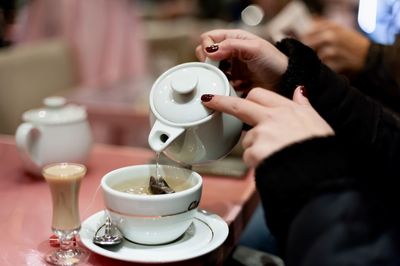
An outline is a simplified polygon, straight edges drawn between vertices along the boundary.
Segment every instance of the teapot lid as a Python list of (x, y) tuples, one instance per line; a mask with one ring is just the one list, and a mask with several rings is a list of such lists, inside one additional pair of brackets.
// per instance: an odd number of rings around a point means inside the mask
[(230, 95), (230, 87), (229, 82), (223, 72), (211, 64), (199, 62), (183, 63), (166, 71), (157, 79), (152, 88), (150, 94), (150, 106), (152, 111), (157, 118), (167, 123), (171, 124), (184, 125), (188, 126), (200, 123), (207, 119), (214, 111), (207, 108), (202, 104), (201, 97), (203, 94)]
[(38, 109), (29, 110), (24, 113), (22, 117), (24, 121), (34, 122), (38, 123), (47, 124), (60, 124), (80, 121), (86, 119), (87, 116), (86, 111), (83, 107), (77, 105), (71, 104), (66, 105), (66, 100), (64, 97), (54, 96), (45, 98), (43, 102), (45, 107)]

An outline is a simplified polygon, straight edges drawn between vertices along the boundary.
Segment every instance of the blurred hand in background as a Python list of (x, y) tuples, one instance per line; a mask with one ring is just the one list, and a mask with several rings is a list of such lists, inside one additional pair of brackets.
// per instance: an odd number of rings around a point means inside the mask
[(361, 33), (356, 30), (343, 26), (329, 20), (323, 19), (316, 19), (310, 31), (298, 37), (301, 41), (315, 50), (322, 61), (332, 69), (339, 73), (349, 75), (353, 75), (358, 72), (363, 68), (371, 41)]

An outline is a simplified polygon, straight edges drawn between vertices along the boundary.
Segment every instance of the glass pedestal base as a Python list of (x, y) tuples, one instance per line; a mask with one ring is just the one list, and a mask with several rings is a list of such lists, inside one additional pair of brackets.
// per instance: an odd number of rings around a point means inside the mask
[(54, 265), (65, 266), (69, 266), (76, 265), (85, 261), (88, 254), (85, 250), (76, 247), (67, 250), (63, 250), (59, 249), (50, 253), (46, 255), (45, 259), (49, 264)]

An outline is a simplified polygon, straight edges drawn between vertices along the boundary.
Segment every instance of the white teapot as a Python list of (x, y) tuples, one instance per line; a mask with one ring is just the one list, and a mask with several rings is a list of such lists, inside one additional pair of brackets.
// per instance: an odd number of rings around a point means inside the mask
[(44, 100), (44, 108), (26, 111), (22, 116), (24, 122), (17, 128), (15, 136), (17, 146), (24, 166), (27, 171), (35, 175), (41, 175), (41, 168), (47, 164), (58, 162), (69, 162), (86, 163), (92, 146), (92, 136), (90, 127), (87, 118), (86, 110), (82, 107), (77, 105), (71, 104), (66, 105), (66, 99), (62, 97), (49, 97)]
[(201, 96), (205, 94), (226, 95), (237, 96), (223, 72), (215, 65), (219, 64), (210, 60), (204, 62), (191, 62), (178, 65), (166, 71), (155, 81), (150, 92), (150, 116), (152, 127), (148, 139), (150, 147), (158, 153), (162, 152), (172, 160), (188, 165), (192, 165), (205, 163), (220, 159), (229, 153), (238, 141), (242, 130), (242, 122), (233, 116), (208, 109), (201, 103)]

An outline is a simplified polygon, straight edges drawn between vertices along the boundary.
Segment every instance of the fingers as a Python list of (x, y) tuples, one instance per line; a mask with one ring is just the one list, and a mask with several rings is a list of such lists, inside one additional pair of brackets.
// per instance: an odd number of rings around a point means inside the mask
[(210, 57), (211, 59), (219, 61), (233, 57), (237, 57), (240, 61), (249, 61), (259, 56), (261, 50), (261, 46), (267, 42), (260, 39), (247, 40), (239, 39), (227, 39), (212, 45), (217, 48), (210, 52), (204, 51), (204, 45), (199, 45), (196, 49), (196, 55), (200, 60), (204, 61), (205, 57)]
[(267, 111), (266, 108), (254, 102), (244, 99), (237, 97), (226, 96), (218, 95), (206, 95), (210, 98), (208, 100), (203, 94), (202, 98), (203, 104), (207, 107), (214, 110), (232, 115), (251, 126), (256, 124), (265, 116)]
[(256, 104), (262, 107), (275, 107), (292, 105), (294, 102), (301, 105), (311, 105), (306, 95), (306, 91), (305, 87), (300, 85), (295, 90), (293, 96), (293, 101), (272, 91), (261, 88), (254, 88), (250, 91), (245, 99), (237, 97), (217, 95), (212, 95), (208, 94), (206, 97), (202, 98), (203, 104), (209, 108), (222, 112), (225, 112), (234, 115), (237, 113), (244, 113), (249, 110), (254, 111), (254, 107), (245, 109), (238, 106), (243, 104), (243, 106)]
[(198, 45), (195, 50), (196, 57), (197, 57), (199, 61), (204, 62), (206, 57), (205, 53), (202, 46), (200, 45)]
[[(274, 92), (260, 88), (253, 88), (245, 99), (236, 97), (217, 95), (203, 95), (202, 98), (203, 104), (207, 107), (214, 110), (230, 114), (238, 118), (242, 121), (252, 126), (256, 124), (266, 116), (270, 111), (267, 107), (271, 108), (275, 107), (292, 105), (294, 102)], [(295, 102), (304, 105), (310, 104), (307, 98), (302, 94), (305, 90), (303, 86), (298, 86), (295, 91), (293, 98)]]
[(246, 98), (246, 99), (264, 106), (273, 107), (292, 104), (292, 101), (287, 98), (269, 90), (261, 88), (253, 88), (248, 94)]
[(338, 56), (339, 54), (338, 47), (333, 45), (325, 45), (327, 46), (323, 46), (318, 49), (317, 53), (320, 59), (324, 61), (325, 60), (331, 59)]
[(314, 23), (312, 30), (300, 37), (300, 40), (307, 45), (316, 50), (318, 50), (325, 46), (326, 46), (334, 42), (337, 37), (337, 29), (336, 25), (326, 21), (322, 21)]
[(303, 37), (302, 40), (305, 44), (318, 51), (318, 50), (327, 45), (331, 44), (335, 34), (334, 32), (328, 30), (316, 32), (313, 33)]
[[(264, 132), (259, 132), (257, 133), (255, 129), (252, 130), (247, 132), (242, 141), (242, 145), (244, 149), (243, 156), (243, 160), (246, 165), (250, 167), (256, 167), (270, 152), (270, 148), (272, 147), (269, 136), (264, 135), (268, 133)], [(264, 146), (268, 144), (268, 147)]]
[(253, 130), (249, 130), (244, 136), (242, 140), (242, 145), (243, 149), (247, 149), (253, 144), (254, 140), (254, 132)]
[(305, 87), (303, 86), (298, 86), (295, 90), (293, 96), (293, 101), (298, 104), (307, 106), (308, 105), (312, 106), (311, 105), (307, 97), (306, 98), (306, 94)]
[(245, 164), (247, 166), (252, 168), (257, 166), (259, 164), (259, 160), (256, 160), (258, 159), (254, 157), (255, 152), (253, 152), (254, 145), (253, 147), (245, 148), (245, 149), (242, 156), (243, 157), (243, 161)]
[(240, 39), (244, 40), (255, 39), (260, 38), (246, 31), (234, 29), (230, 30), (218, 29), (206, 32), (201, 35), (201, 44), (205, 47), (209, 46), (216, 43), (219, 43), (227, 39)]
[(268, 156), (270, 152), (266, 151), (264, 146), (258, 145), (255, 142), (255, 145), (252, 145), (248, 148), (244, 150), (243, 155), (243, 160), (245, 164), (249, 167), (250, 167), (254, 168), (258, 166), (262, 160)]
[[(204, 61), (207, 56), (214, 60), (218, 60), (219, 61), (231, 57), (233, 53), (235, 53), (240, 50), (245, 51), (249, 51), (251, 54), (245, 53), (251, 57), (257, 52), (253, 44), (253, 43), (262, 40), (257, 36), (252, 34), (241, 30), (214, 30), (201, 34), (201, 41), (200, 45), (196, 47), (196, 55), (199, 60)], [(214, 49), (210, 52), (205, 51), (207, 47), (211, 47), (212, 45), (216, 45)]]

